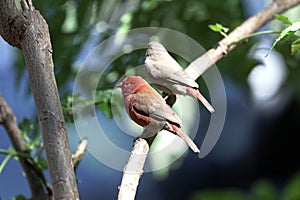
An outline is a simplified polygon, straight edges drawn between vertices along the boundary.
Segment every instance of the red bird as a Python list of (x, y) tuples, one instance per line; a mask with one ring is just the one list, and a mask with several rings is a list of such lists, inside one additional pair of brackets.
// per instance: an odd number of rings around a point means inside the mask
[(158, 132), (162, 130), (166, 130), (178, 135), (184, 140), (195, 153), (199, 153), (201, 151), (199, 149), (189, 137), (189, 136), (185, 134), (181, 127), (182, 123), (180, 119), (167, 103), (166, 105), (164, 100), (145, 80), (138, 76), (128, 76), (120, 83), (115, 86), (122, 89), (123, 99), (123, 103), (126, 110), (130, 118), (136, 123), (143, 127), (151, 133)]

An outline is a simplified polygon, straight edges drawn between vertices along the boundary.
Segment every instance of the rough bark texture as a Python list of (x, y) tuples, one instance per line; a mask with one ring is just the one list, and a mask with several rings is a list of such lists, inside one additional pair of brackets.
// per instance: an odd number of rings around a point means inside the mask
[(49, 32), (47, 23), (41, 15), (31, 4), (31, 0), (21, 0), (22, 10), (17, 10), (14, 0), (0, 0), (0, 34), (9, 44), (21, 48), (23, 53), (29, 76), (30, 86), (34, 99), (45, 148), (53, 191), (55, 199), (78, 199), (78, 194), (74, 172), (71, 158), (71, 154), (68, 142), (66, 127), (64, 120), (54, 74), (54, 67), (52, 59), (52, 50)]
[[(15, 116), (12, 110), (5, 101), (3, 97), (0, 94), (0, 122), (4, 127), (16, 152), (26, 153), (27, 155), (28, 151), (25, 142), (17, 125)], [(32, 197), (35, 200), (43, 199), (47, 199), (51, 198), (51, 190), (49, 195), (45, 190), (46, 188), (42, 179), (40, 171), (34, 167), (34, 165), (30, 159), (20, 157), (19, 160), (27, 179), (31, 191)]]

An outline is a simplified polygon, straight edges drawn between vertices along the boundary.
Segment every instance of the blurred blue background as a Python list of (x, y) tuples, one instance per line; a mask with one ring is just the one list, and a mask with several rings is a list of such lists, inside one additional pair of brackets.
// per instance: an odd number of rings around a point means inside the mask
[[(274, 38), (265, 36), (247, 44), (240, 46), (217, 64), (225, 84), (227, 105), (226, 121), (221, 136), (213, 150), (205, 158), (200, 159), (189, 150), (183, 157), (163, 171), (143, 174), (139, 185), (136, 199), (198, 199), (199, 192), (203, 196), (205, 192), (230, 190), (237, 198), (242, 192), (249, 193), (256, 191), (255, 186), (257, 182), (264, 181), (271, 189), (270, 194), (284, 193), (285, 189), (292, 178), (299, 172), (300, 167), (299, 152), (300, 140), (299, 131), (300, 108), (299, 93), (299, 53), (291, 57), (288, 46), (283, 45), (276, 49), (266, 59), (265, 56)], [(111, 1), (90, 1), (85, 4), (96, 10), (90, 13), (84, 12), (79, 9), (88, 9), (80, 1), (34, 2), (49, 24), (54, 51), (55, 72), (57, 76), (61, 97), (73, 90), (74, 74), (78, 66), (96, 45), (109, 35), (124, 29), (146, 26), (161, 26), (182, 32), (194, 38), (207, 49), (213, 46), (220, 38), (208, 29), (206, 25), (219, 22), (231, 28), (236, 27), (247, 17), (257, 12), (265, 6), (264, 1), (224, 1), (224, 5), (212, 2), (180, 1), (176, 2), (148, 0), (144, 2), (136, 1)], [(36, 114), (33, 99), (29, 90), (27, 74), (19, 50), (10, 47), (1, 37), (0, 42), (0, 92), (13, 110), (19, 123), (25, 118), (35, 120)], [(79, 191), (81, 199), (116, 199), (122, 173), (99, 162), (90, 152), (86, 152), (76, 171)], [(5, 200), (20, 194), (30, 197), (30, 191), (19, 163), (13, 159), (8, 162), (0, 176), (0, 199)], [(111, 65), (110, 70), (117, 73), (117, 78), (127, 70), (143, 61), (144, 50), (135, 55), (125, 56)], [(195, 142), (201, 145), (211, 116), (199, 105), (202, 114)], [(80, 140), (73, 123), (67, 124), (71, 148), (73, 153)], [(120, 130), (108, 117), (99, 111), (98, 119), (114, 133), (119, 134)], [(0, 149), (6, 149), (11, 145), (4, 129), (0, 126)], [(118, 142), (126, 149), (131, 149), (133, 137), (125, 135)], [(102, 85), (112, 89), (115, 80), (103, 80)], [(289, 15), (291, 19), (299, 19), (299, 12), (293, 10)], [(274, 24), (261, 30), (279, 26)], [(0, 162), (4, 160), (5, 155), (0, 155)], [(252, 62), (253, 58), (260, 62)], [(200, 78), (199, 83), (204, 83)], [(171, 10), (170, 14), (165, 12)], [(49, 175), (45, 172), (48, 179)]]

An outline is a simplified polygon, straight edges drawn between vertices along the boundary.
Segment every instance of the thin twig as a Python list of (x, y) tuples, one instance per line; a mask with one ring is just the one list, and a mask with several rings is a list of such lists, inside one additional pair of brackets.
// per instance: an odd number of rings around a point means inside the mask
[(12, 157), (24, 158), (31, 159), (32, 159), (32, 156), (27, 153), (17, 152), (12, 152), (8, 150), (0, 149), (0, 154), (9, 155)]
[(253, 33), (240, 38), (241, 39), (238, 39), (229, 44), (228, 46), (233, 45), (237, 45), (244, 41), (245, 40), (255, 36), (270, 34), (279, 34), (282, 32), (270, 30), (265, 30), (267, 31), (262, 31)]
[(290, 8), (300, 3), (300, 0), (286, 0), (284, 1), (274, 1), (268, 6), (260, 12), (245, 21), (239, 26), (235, 29), (225, 38), (218, 42), (218, 46), (209, 50), (204, 54), (193, 61), (185, 70), (191, 77), (195, 80), (202, 75), (205, 71), (211, 67), (222, 58), (238, 46), (234, 42), (239, 40), (253, 33), (270, 21), (274, 18), (274, 13), (281, 13)]
[(72, 162), (75, 170), (81, 160), (87, 148), (88, 141), (87, 138), (83, 138), (82, 140), (77, 147), (77, 148), (74, 154), (72, 154)]
[[(20, 163), (26, 176), (28, 182), (31, 190), (32, 198), (35, 199), (48, 199), (52, 194), (52, 192), (44, 182), (40, 171), (36, 169), (33, 162), (31, 157), (30, 159), (28, 148), (27, 150), (26, 144), (23, 138), (16, 122), (16, 119), (12, 110), (8, 105), (1, 94), (0, 96), (0, 122), (4, 127), (16, 152), (16, 156), (19, 156)], [(50, 194), (47, 194), (44, 189), (46, 188)]]

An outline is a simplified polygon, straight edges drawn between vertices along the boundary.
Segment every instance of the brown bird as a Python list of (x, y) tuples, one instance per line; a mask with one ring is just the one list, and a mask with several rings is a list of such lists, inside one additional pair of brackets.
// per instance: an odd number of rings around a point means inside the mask
[(115, 86), (122, 88), (123, 102), (124, 106), (129, 116), (133, 121), (146, 129), (151, 133), (158, 132), (162, 130), (166, 130), (175, 134), (181, 137), (189, 146), (195, 153), (199, 153), (201, 151), (199, 149), (189, 137), (189, 136), (185, 134), (182, 128), (182, 123), (180, 119), (177, 115), (168, 104), (166, 104), (164, 100), (145, 80), (138, 76), (129, 76), (120, 83)]
[(159, 89), (167, 93), (167, 94), (171, 94), (188, 95), (198, 99), (211, 113), (214, 112), (214, 108), (210, 104), (201, 94), (198, 89), (199, 87), (198, 85), (183, 69), (169, 54), (162, 44), (158, 42), (150, 42), (147, 49), (146, 54), (145, 64), (146, 78), (150, 83), (155, 85)]

